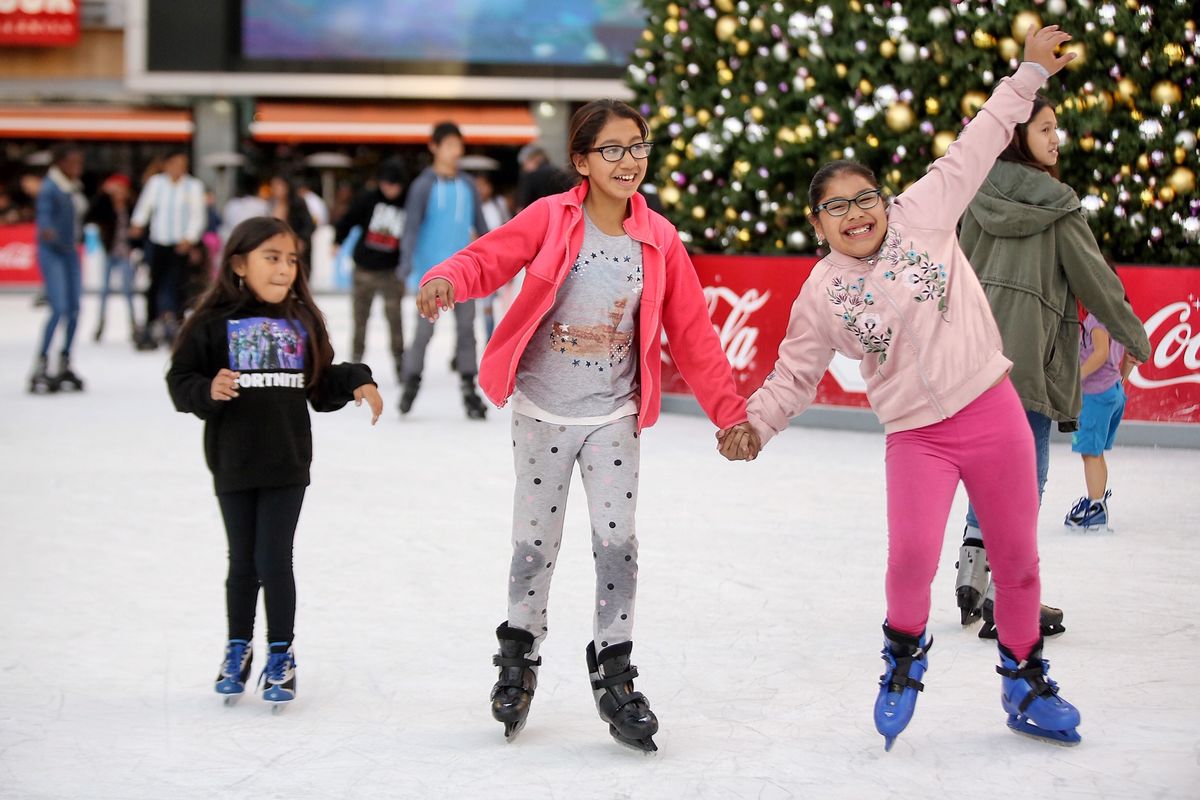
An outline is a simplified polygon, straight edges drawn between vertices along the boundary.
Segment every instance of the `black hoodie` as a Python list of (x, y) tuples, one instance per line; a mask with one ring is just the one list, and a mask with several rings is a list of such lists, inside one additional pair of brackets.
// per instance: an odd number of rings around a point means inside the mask
[[(215, 491), (221, 493), (257, 488), (309, 484), (312, 452), (311, 425), (306, 402), (319, 412), (338, 410), (349, 402), (358, 386), (373, 383), (370, 368), (362, 364), (339, 363), (323, 370), (318, 386), (307, 387), (311, 366), (306, 332), (298, 321), (285, 319), (280, 306), (256, 302), (197, 321), (179, 346), (166, 377), (169, 393), (178, 412), (192, 413), (206, 421), (204, 440), (206, 461), (214, 477)], [(214, 401), (210, 395), (212, 378), (224, 367), (239, 372), (238, 397), (227, 401)]]

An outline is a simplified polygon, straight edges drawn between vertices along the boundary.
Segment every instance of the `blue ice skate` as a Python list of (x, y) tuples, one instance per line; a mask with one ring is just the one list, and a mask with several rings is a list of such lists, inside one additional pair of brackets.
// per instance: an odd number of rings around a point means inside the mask
[(259, 683), (263, 688), (263, 699), (268, 702), (274, 704), (273, 712), (278, 713), (284, 706), (295, 698), (297, 687), (294, 649), (286, 642), (272, 642), (270, 646), (270, 651), (267, 664), (260, 676)]
[(1068, 528), (1088, 530), (1111, 529), (1107, 505), (1107, 501), (1111, 495), (1111, 490), (1105, 492), (1103, 498), (1099, 500), (1091, 500), (1086, 497), (1080, 499), (1065, 518), (1064, 523)]
[(251, 671), (252, 647), (248, 641), (239, 639), (228, 640), (225, 650), (225, 656), (215, 683), (215, 691), (225, 696), (225, 705), (232, 705), (243, 692)]
[(1048, 677), (1049, 662), (1042, 658), (1043, 643), (1040, 639), (1027, 658), (1019, 663), (1012, 653), (1003, 644), (999, 644), (1001, 663), (995, 670), (1002, 676), (1002, 706), (1009, 716), (1007, 724), (1014, 732), (1064, 746), (1073, 746), (1080, 743), (1081, 738), (1076, 729), (1080, 722), (1080, 714), (1074, 706), (1058, 696), (1058, 684)]
[(881, 656), (887, 665), (885, 674), (880, 677), (880, 687), (874, 709), (875, 726), (878, 732), (885, 737), (885, 751), (890, 751), (897, 737), (911, 721), (919, 692), (925, 689), (921, 679), (928, 667), (927, 653), (932, 645), (932, 639), (924, 634), (919, 638), (893, 630), (884, 622), (885, 641)]

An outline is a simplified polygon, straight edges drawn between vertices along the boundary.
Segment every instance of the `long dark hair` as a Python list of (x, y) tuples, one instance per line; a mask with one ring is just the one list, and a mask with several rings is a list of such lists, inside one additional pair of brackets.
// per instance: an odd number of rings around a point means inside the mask
[[(236, 226), (230, 234), (223, 251), (217, 278), (198, 302), (195, 310), (184, 323), (176, 341), (174, 355), (197, 324), (215, 317), (235, 315), (239, 310), (260, 301), (233, 270), (235, 258), (243, 258), (274, 236), (287, 235), (298, 243), (298, 238), (288, 223), (269, 216), (260, 216), (247, 219)], [(297, 267), (295, 280), (288, 295), (280, 305), (285, 319), (299, 323), (305, 329), (308, 339), (308, 356), (305, 360), (306, 383), (310, 394), (318, 384), (324, 370), (332, 364), (333, 351), (324, 317), (314, 302), (303, 270)]]
[(569, 124), (568, 139), (568, 162), (576, 178), (580, 177), (573, 160), (576, 155), (586, 156), (587, 151), (595, 145), (596, 137), (612, 117), (629, 119), (635, 122), (644, 140), (649, 134), (649, 124), (638, 111), (623, 101), (610, 99), (601, 99), (587, 103), (574, 113)]
[(1018, 123), (1014, 130), (1012, 138), (1004, 150), (999, 154), (998, 159), (1020, 164), (1046, 173), (1057, 179), (1059, 178), (1058, 164), (1046, 165), (1039, 162), (1033, 154), (1028, 145), (1028, 131), (1033, 119), (1044, 109), (1052, 106), (1046, 98), (1039, 94), (1035, 97), (1029, 118), (1023, 123)]

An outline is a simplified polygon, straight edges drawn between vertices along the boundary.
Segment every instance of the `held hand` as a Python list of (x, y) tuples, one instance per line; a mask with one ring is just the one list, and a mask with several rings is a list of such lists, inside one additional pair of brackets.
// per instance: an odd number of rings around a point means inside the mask
[(361, 406), (365, 399), (372, 412), (371, 424), (375, 426), (383, 411), (383, 402), (380, 394), (377, 388), (374, 384), (365, 384), (355, 389), (353, 394), (356, 406)]
[(1039, 29), (1029, 28), (1026, 36), (1024, 48), (1024, 60), (1031, 61), (1039, 64), (1043, 67), (1052, 75), (1060, 71), (1071, 61), (1076, 57), (1076, 53), (1067, 53), (1061, 56), (1056, 56), (1055, 51), (1058, 47), (1071, 39), (1070, 35), (1060, 30), (1057, 25), (1051, 25)]
[(438, 278), (431, 280), (422, 286), (418, 294), (417, 303), (418, 310), (421, 316), (430, 321), (435, 321), (439, 316), (441, 310), (452, 310), (455, 304), (453, 287), (447, 280)]
[(175, 250), (177, 254), (184, 255), (191, 251), (192, 244), (186, 240), (180, 242), (176, 245)]
[(240, 373), (222, 367), (213, 379), (210, 388), (210, 397), (215, 401), (227, 401), (238, 397), (237, 384)]
[(748, 423), (742, 423), (736, 426), (718, 432), (719, 452), (729, 460), (743, 460), (750, 461), (755, 459), (761, 450), (761, 442), (757, 434)]

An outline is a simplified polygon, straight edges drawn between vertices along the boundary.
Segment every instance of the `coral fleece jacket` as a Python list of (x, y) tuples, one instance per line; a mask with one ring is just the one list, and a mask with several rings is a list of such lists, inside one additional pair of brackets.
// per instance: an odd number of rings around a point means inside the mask
[[(489, 295), (526, 268), (522, 290), (497, 327), (481, 359), (479, 379), (481, 389), (497, 406), (503, 406), (513, 392), (521, 356), (544, 316), (553, 308), (556, 296), (580, 250), (584, 234), (582, 205), (589, 187), (586, 180), (570, 191), (539, 199), (506, 224), (486, 234), (428, 272), (421, 285), (439, 277), (452, 283), (456, 302)], [(747, 421), (746, 402), (735, 389), (731, 368), (709, 317), (708, 306), (694, 268), (674, 227), (663, 216), (649, 210), (640, 194), (634, 194), (624, 226), (625, 233), (643, 245), (643, 287), (638, 324), (640, 396), (639, 429), (652, 426), (659, 416), (661, 397), (662, 334), (665, 329), (670, 356), (712, 422), (722, 429)]]

